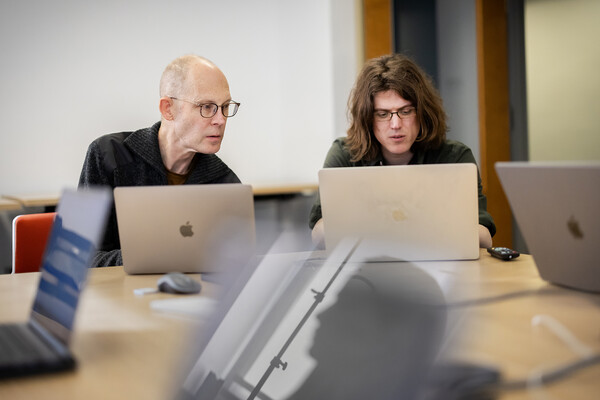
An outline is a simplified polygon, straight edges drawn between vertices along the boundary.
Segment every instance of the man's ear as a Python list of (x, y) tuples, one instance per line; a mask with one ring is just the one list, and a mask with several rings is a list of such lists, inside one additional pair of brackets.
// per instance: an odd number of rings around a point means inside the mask
[(163, 119), (168, 120), (170, 121), (174, 119), (173, 106), (173, 101), (171, 98), (167, 97), (161, 97), (159, 103), (159, 110), (161, 114)]

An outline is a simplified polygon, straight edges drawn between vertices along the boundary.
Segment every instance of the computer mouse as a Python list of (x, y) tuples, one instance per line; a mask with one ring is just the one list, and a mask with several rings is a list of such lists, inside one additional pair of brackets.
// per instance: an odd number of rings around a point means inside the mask
[(183, 294), (192, 294), (199, 293), (201, 289), (201, 283), (185, 274), (177, 272), (172, 272), (164, 275), (158, 279), (158, 288), (161, 292)]

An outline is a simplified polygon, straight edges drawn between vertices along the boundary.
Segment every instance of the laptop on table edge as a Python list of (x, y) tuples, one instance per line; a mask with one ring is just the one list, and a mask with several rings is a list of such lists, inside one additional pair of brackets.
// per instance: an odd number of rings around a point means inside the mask
[(28, 322), (19, 323), (0, 323), (0, 378), (64, 370), (74, 368), (75, 360), (68, 346), (73, 329), (76, 311), (81, 293), (85, 285), (89, 265), (103, 235), (111, 199), (111, 191), (102, 189), (89, 189), (77, 191), (66, 188), (62, 193), (41, 265), (39, 283)]
[(600, 292), (600, 267), (596, 249), (600, 241), (600, 162), (575, 162), (558, 161), (554, 162), (497, 162), (495, 167), (516, 220), (530, 253), (533, 257), (541, 278), (555, 284), (575, 289), (593, 292)]

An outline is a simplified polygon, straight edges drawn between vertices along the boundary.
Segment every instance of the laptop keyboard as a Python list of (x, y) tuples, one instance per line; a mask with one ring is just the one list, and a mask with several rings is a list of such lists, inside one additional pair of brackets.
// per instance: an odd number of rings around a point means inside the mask
[(17, 368), (25, 366), (50, 363), (54, 360), (58, 360), (58, 355), (45, 344), (40, 337), (35, 334), (26, 324), (9, 324), (7, 325), (0, 325), (0, 368), (3, 369), (13, 366)]

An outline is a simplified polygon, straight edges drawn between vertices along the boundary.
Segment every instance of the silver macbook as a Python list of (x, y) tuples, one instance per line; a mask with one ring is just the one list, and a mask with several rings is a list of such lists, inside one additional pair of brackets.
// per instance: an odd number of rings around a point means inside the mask
[(408, 261), (474, 259), (479, 258), (477, 172), (476, 164), (434, 164), (427, 165), (391, 166), (346, 168), (324, 168), (319, 173), (319, 187), (323, 218), (326, 250), (332, 249), (345, 237), (361, 238), (361, 244), (354, 257), (372, 260), (404, 260)]
[(114, 196), (124, 269), (129, 274), (151, 274), (173, 272), (194, 272), (198, 273), (223, 272), (244, 264), (253, 256), (255, 247), (255, 228), (252, 186), (239, 184), (212, 184), (204, 185), (118, 187), (114, 189)]
[(496, 169), (517, 223), (542, 278), (553, 283), (581, 290), (600, 292), (600, 264), (598, 260), (596, 249), (600, 241), (600, 162), (587, 163), (581, 162), (505, 162), (496, 164)]

